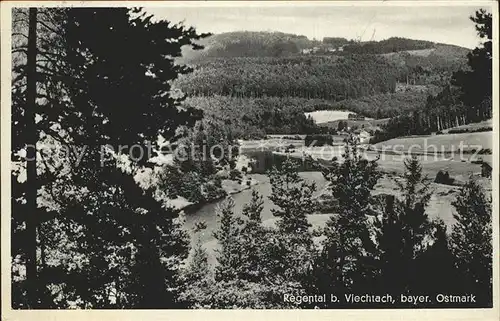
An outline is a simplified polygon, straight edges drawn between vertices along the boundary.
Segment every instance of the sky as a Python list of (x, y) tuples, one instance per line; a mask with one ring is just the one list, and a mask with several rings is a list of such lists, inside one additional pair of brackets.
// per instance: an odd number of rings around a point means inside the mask
[(349, 6), (316, 5), (284, 6), (275, 5), (231, 6), (204, 6), (200, 4), (196, 6), (155, 7), (145, 8), (149, 12), (154, 14), (156, 18), (169, 20), (176, 23), (182, 21), (187, 26), (193, 26), (200, 32), (220, 33), (234, 31), (278, 31), (306, 36), (311, 39), (315, 38), (320, 40), (324, 37), (344, 37), (348, 39), (360, 39), (364, 41), (373, 40), (380, 40), (395, 36), (457, 45), (469, 48), (474, 48), (480, 43), (475, 31), (473, 22), (468, 19), (479, 7), (472, 6)]

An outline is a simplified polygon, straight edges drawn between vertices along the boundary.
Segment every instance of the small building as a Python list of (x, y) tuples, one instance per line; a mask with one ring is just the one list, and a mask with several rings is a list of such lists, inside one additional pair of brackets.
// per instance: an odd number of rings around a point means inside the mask
[(481, 167), (481, 176), (484, 177), (491, 178), (492, 174), (492, 167), (489, 163), (485, 162), (482, 162)]
[(358, 129), (354, 131), (354, 134), (358, 137), (359, 141), (361, 144), (368, 143), (371, 136), (370, 133), (363, 129)]

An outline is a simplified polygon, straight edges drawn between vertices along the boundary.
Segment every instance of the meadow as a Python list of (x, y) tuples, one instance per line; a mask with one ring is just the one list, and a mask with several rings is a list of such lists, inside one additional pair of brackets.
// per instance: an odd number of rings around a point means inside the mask
[(491, 132), (477, 132), (475, 133), (445, 134), (441, 135), (427, 135), (400, 137), (379, 143), (374, 146), (378, 150), (384, 150), (394, 152), (407, 152), (409, 151), (417, 153), (436, 153), (457, 151), (462, 150), (470, 152), (474, 150), (485, 149), (492, 149), (493, 143), (493, 136)]

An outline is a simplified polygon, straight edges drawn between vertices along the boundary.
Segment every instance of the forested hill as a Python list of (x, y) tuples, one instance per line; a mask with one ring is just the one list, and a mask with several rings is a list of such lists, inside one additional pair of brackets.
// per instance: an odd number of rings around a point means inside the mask
[(435, 51), (439, 55), (458, 57), (464, 57), (469, 49), (456, 46), (421, 40), (417, 40), (398, 37), (393, 37), (379, 41), (369, 41), (361, 42), (339, 37), (326, 37), (321, 40), (310, 39), (305, 36), (280, 32), (265, 32), (238, 31), (212, 35), (212, 36), (201, 40), (200, 44), (206, 47), (201, 51), (185, 49), (183, 55), (185, 61), (195, 63), (210, 57), (282, 57), (313, 53), (314, 54), (333, 54), (337, 55), (354, 54), (386, 54), (395, 52), (424, 50), (422, 54), (426, 54), (425, 50)]
[(205, 50), (201, 51), (197, 51), (188, 49), (184, 50), (183, 55), (188, 62), (195, 62), (206, 57), (278, 57), (299, 54), (302, 49), (316, 46), (321, 44), (321, 42), (308, 39), (306, 36), (277, 32), (262, 32), (238, 31), (213, 35), (200, 41), (201, 45), (205, 46)]
[[(314, 131), (314, 124), (305, 118), (303, 112), (319, 109), (316, 105), (307, 102), (311, 100), (322, 101), (323, 110), (345, 108), (366, 116), (376, 118), (396, 117), (424, 107), (429, 94), (435, 93), (448, 84), (453, 73), (466, 67), (468, 49), (456, 46), (402, 38), (391, 38), (380, 41), (358, 42), (339, 37), (326, 37), (322, 40), (311, 40), (304, 36), (277, 32), (258, 32), (242, 31), (213, 35), (199, 42), (206, 48), (197, 52), (184, 50), (182, 60), (194, 68), (194, 72), (180, 77), (174, 85), (191, 97), (191, 105), (232, 124), (234, 135), (286, 133), (295, 131), (300, 128)], [(230, 121), (221, 113), (229, 113), (233, 116)]]
[(379, 41), (357, 42), (351, 42), (343, 47), (343, 52), (362, 54), (383, 54), (407, 51), (418, 53), (415, 51), (422, 51), (425, 55), (425, 50), (431, 51), (438, 50), (437, 54), (459, 57), (466, 55), (469, 49), (453, 45), (438, 43), (427, 41), (410, 39), (398, 37), (392, 37), (387, 39)]

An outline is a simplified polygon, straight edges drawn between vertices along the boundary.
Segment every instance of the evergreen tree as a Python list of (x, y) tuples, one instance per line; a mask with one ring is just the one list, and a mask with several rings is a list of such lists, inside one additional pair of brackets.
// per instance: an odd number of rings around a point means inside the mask
[(261, 211), (262, 213), (264, 201), (262, 197), (257, 191), (253, 190), (252, 193), (252, 197), (249, 203), (244, 205), (242, 212), (244, 219), (244, 223), (241, 229), (240, 238), (241, 243), (244, 244), (244, 248), (242, 248), (243, 254), (240, 262), (240, 266), (242, 273), (241, 277), (248, 280), (256, 282), (260, 282), (267, 277), (268, 271), (264, 257), (270, 231), (262, 226)]
[[(41, 139), (41, 122), (46, 119), (49, 111), (62, 104), (56, 100), (62, 98), (59, 89), (60, 80), (56, 75), (62, 63), (57, 63), (60, 53), (59, 45), (61, 40), (61, 33), (57, 21), (64, 17), (64, 9), (30, 8), (13, 8), (12, 43), (12, 160), (22, 169), (15, 172), (17, 178), (12, 181), (13, 189), (18, 191), (17, 197), (13, 199), (13, 234), (22, 235), (23, 241), (14, 247), (16, 251), (12, 252), (17, 261), (26, 267), (26, 275), (21, 278), (25, 283), (25, 290), (26, 300), (19, 297), (14, 297), (14, 306), (35, 308), (40, 306), (44, 290), (41, 284), (38, 273), (37, 244), (38, 229), (40, 224), (52, 216), (37, 200), (45, 179), (39, 176), (40, 162), (36, 147)], [(26, 173), (26, 180), (21, 179), (21, 173)], [(25, 301), (22, 305), (17, 304), (21, 301)]]
[(287, 158), (281, 165), (279, 169), (275, 167), (271, 170), (269, 174), (272, 187), (272, 193), (269, 198), (278, 208), (272, 210), (273, 215), (279, 218), (277, 225), (279, 230), (284, 233), (293, 233), (296, 235), (303, 235), (307, 237), (309, 229), (311, 226), (307, 219), (307, 214), (312, 214), (315, 210), (315, 203), (312, 198), (312, 196), (316, 189), (315, 183), (308, 183), (301, 178), (298, 173), (298, 165), (291, 159)]
[[(28, 266), (42, 276), (34, 290), (30, 285), (28, 306), (34, 307), (33, 299), (50, 289), (52, 298), (42, 306), (67, 306), (70, 302), (79, 307), (173, 307), (177, 300), (178, 284), (177, 267), (186, 255), (187, 241), (177, 221), (178, 211), (167, 208), (155, 199), (156, 191), (139, 189), (133, 177), (140, 165), (147, 164), (149, 159), (147, 142), (155, 143), (158, 133), (168, 140), (180, 125), (192, 125), (200, 115), (192, 110), (177, 110), (183, 98), (175, 98), (171, 95), (169, 82), (191, 69), (172, 63), (183, 45), (198, 47), (193, 41), (201, 38), (193, 29), (160, 21), (153, 22), (137, 9), (132, 13), (126, 8), (101, 9), (91, 8), (72, 8), (67, 10), (47, 9), (40, 13), (52, 20), (37, 19), (38, 24), (51, 32), (40, 33), (42, 40), (37, 51), (40, 58), (35, 70), (35, 78), (23, 65), (23, 60), (14, 66), (15, 80), (21, 82), (13, 89), (14, 147), (22, 148), (23, 144), (37, 142), (23, 135), (25, 123), (34, 122), (34, 113), (24, 111), (27, 92), (23, 89), (25, 79), (32, 83), (34, 78), (42, 80), (36, 92), (39, 117), (35, 129), (53, 151), (65, 147), (86, 149), (82, 159), (61, 160), (57, 157), (47, 157), (40, 153), (40, 159), (31, 163), (41, 166), (42, 174), (36, 184), (30, 184), (31, 194), (21, 195), (31, 204), (36, 201), (33, 191), (42, 197), (43, 215), (25, 215), (26, 219), (42, 219), (30, 225), (30, 238)], [(116, 153), (118, 145), (129, 146), (121, 151), (133, 161), (124, 171), (117, 169), (117, 162), (112, 153), (104, 156), (102, 148), (110, 144)], [(28, 272), (29, 285), (36, 282), (37, 275)], [(22, 45), (13, 49), (13, 53), (24, 53), (27, 49)], [(126, 51), (132, 47), (144, 47), (141, 51)], [(32, 260), (37, 246), (40, 254)], [(130, 149), (135, 144), (142, 148)], [(102, 164), (103, 157), (110, 157)], [(36, 233), (37, 228), (44, 231)]]
[[(266, 308), (289, 307), (294, 306), (283, 301), (283, 293), (304, 293), (301, 285), (297, 278), (297, 270), (304, 261), (303, 256), (311, 253), (302, 253), (284, 241), (284, 236), (278, 231), (272, 228), (266, 228), (262, 226), (260, 215), (263, 203), (262, 198), (254, 190), (250, 203), (245, 206), (242, 213), (243, 217), (235, 217), (232, 200), (230, 200), (222, 204), (218, 211), (220, 222), (215, 234), (220, 248), (216, 250), (218, 263), (215, 269), (215, 278), (213, 282), (209, 281), (200, 285), (199, 281), (189, 286), (191, 297), (195, 298), (194, 307), (202, 306), (216, 308)], [(206, 295), (196, 295), (192, 293), (206, 293)], [(293, 257), (294, 253), (298, 257)]]
[(475, 16), (471, 16), (470, 20), (474, 22), (477, 33), (484, 41), (481, 46), (477, 47), (467, 55), (468, 60), (468, 64), (471, 70), (467, 71), (459, 71), (453, 75), (453, 83), (460, 87), (462, 92), (462, 99), (469, 109), (469, 121), (479, 121), (491, 117), (492, 109), (491, 99), (492, 97), (492, 15), (483, 9), (476, 11)]
[(380, 253), (379, 285), (395, 295), (403, 293), (411, 293), (415, 284), (420, 282), (417, 273), (417, 266), (416, 261), (421, 254), (425, 252), (427, 244), (431, 238), (431, 223), (425, 211), (432, 194), (429, 187), (430, 183), (422, 174), (422, 168), (419, 161), (415, 156), (404, 160), (405, 172), (403, 182), (397, 182), (401, 196), (400, 200), (388, 195), (382, 216), (376, 220), (378, 248)]
[[(416, 267), (415, 270), (416, 274), (414, 278), (416, 281), (412, 283), (411, 292), (416, 293), (427, 294), (430, 298), (435, 298), (437, 294), (447, 293), (451, 295), (462, 295), (467, 290), (461, 289), (458, 281), (460, 277), (454, 265), (454, 257), (449, 245), (449, 238), (446, 226), (442, 220), (436, 220), (431, 222), (432, 227), (430, 244), (426, 248), (417, 258), (414, 263)], [(435, 305), (443, 306), (443, 304), (433, 301), (425, 304), (425, 306)], [(448, 306), (463, 307), (463, 304), (449, 303)]]
[(270, 239), (267, 254), (267, 259), (275, 264), (270, 269), (287, 283), (293, 281), (303, 283), (311, 272), (312, 263), (316, 255), (316, 250), (312, 238), (311, 226), (306, 216), (315, 212), (317, 204), (313, 197), (316, 187), (315, 183), (309, 183), (299, 176), (297, 163), (288, 157), (281, 164), (280, 168), (274, 167), (269, 173), (272, 190), (269, 199), (278, 207), (271, 210), (273, 215), (279, 219), (276, 224), (277, 230)]
[(453, 253), (456, 258), (456, 267), (460, 272), (464, 285), (464, 289), (478, 296), (478, 305), (484, 307), (491, 306), (492, 301), (492, 216), (491, 199), (488, 199), (480, 185), (471, 179), (460, 191), (455, 200), (452, 204), (457, 212), (453, 215), (456, 221), (452, 228), (451, 240), (451, 248)]
[(223, 203), (219, 205), (216, 211), (219, 221), (219, 225), (214, 235), (218, 242), (220, 247), (217, 251), (217, 260), (218, 264), (216, 268), (216, 274), (215, 276), (217, 281), (226, 281), (235, 279), (238, 277), (240, 257), (241, 257), (240, 245), (238, 241), (241, 221), (239, 218), (235, 217), (234, 210), (234, 201), (230, 198)]
[(208, 254), (201, 241), (199, 234), (200, 231), (207, 227), (201, 223), (202, 227), (198, 226), (196, 227), (195, 232), (196, 241), (192, 248), (192, 252), (190, 260), (186, 268), (183, 273), (183, 277), (184, 289), (180, 296), (180, 300), (186, 303), (188, 307), (201, 308), (211, 307), (212, 303), (210, 299), (215, 283), (211, 269), (208, 262)]
[(340, 161), (334, 159), (333, 166), (323, 171), (324, 176), (330, 183), (330, 187), (333, 197), (339, 201), (335, 213), (327, 222), (324, 232), (326, 238), (323, 243), (322, 253), (318, 259), (318, 285), (321, 292), (329, 288), (335, 288), (337, 293), (354, 293), (358, 291), (367, 291), (367, 285), (374, 279), (373, 263), (375, 246), (371, 238), (370, 225), (368, 217), (374, 215), (374, 210), (371, 205), (371, 193), (380, 176), (376, 160), (368, 161), (360, 155), (356, 138), (352, 137), (346, 140), (345, 151)]

